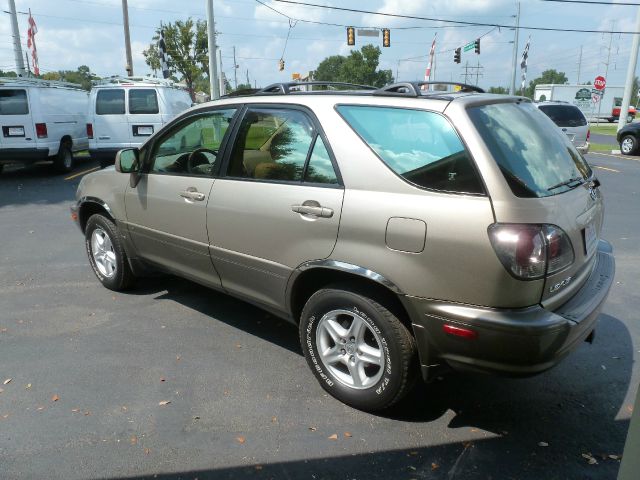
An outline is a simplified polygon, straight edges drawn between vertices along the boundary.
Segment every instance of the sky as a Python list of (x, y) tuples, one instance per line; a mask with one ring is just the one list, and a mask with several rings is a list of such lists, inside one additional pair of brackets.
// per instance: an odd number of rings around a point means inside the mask
[[(254, 0), (213, 0), (218, 44), (222, 54), (223, 70), (233, 86), (235, 72), (239, 83), (246, 83), (247, 75), (252, 85), (265, 86), (271, 83), (290, 80), (293, 73), (307, 74), (329, 55), (348, 55), (350, 50), (370, 43), (381, 47), (380, 69), (390, 69), (397, 80), (423, 80), (431, 41), (437, 33), (435, 78), (442, 81), (465, 81), (465, 65), (469, 67), (467, 81), (485, 88), (496, 86), (508, 87), (511, 81), (514, 29), (486, 26), (459, 26), (437, 22), (340, 11), (284, 3), (274, 0), (259, 0), (291, 18), (335, 24), (339, 26), (322, 25), (299, 21), (291, 24), (288, 19)], [(74, 70), (80, 65), (88, 65), (98, 76), (125, 75), (125, 54), (122, 18), (122, 2), (118, 0), (15, 0), (18, 12), (31, 11), (38, 27), (36, 39), (41, 72), (69, 69)], [(624, 84), (632, 41), (630, 34), (550, 32), (522, 29), (519, 35), (517, 62), (530, 35), (527, 82), (548, 68), (565, 72), (570, 83), (582, 82), (593, 81), (596, 75), (605, 75), (609, 55), (607, 82), (608, 86)], [(405, 15), (488, 24), (514, 25), (517, 1), (509, 0), (300, 0), (310, 3)], [(638, 7), (618, 5), (585, 5), (530, 0), (521, 2), (520, 27), (546, 27), (612, 31), (633, 31)], [(141, 53), (151, 43), (155, 30), (160, 24), (189, 18), (206, 19), (206, 0), (128, 0), (134, 73), (138, 75), (152, 74)], [(8, 13), (0, 13), (0, 69), (15, 70), (10, 19)], [(382, 48), (382, 37), (356, 37), (356, 47), (347, 46), (345, 25), (391, 29), (391, 48)], [(470, 52), (462, 53), (462, 64), (453, 63), (453, 50), (475, 40), (481, 36), (481, 55)], [(27, 15), (19, 14), (18, 19), (22, 46), (26, 51)], [(285, 71), (278, 71), (278, 59), (285, 59)], [(0, 0), (3, 10), (8, 10), (9, 0)], [(237, 67), (234, 73), (233, 52), (235, 46)], [(516, 84), (520, 85), (520, 70), (518, 66)]]

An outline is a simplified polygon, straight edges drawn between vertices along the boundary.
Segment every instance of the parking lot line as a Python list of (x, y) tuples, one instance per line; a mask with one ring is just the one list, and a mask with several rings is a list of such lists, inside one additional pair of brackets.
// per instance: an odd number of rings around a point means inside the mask
[(90, 173), (99, 169), (99, 167), (93, 167), (93, 168), (83, 171), (79, 172), (65, 178), (65, 180), (70, 180), (83, 175)]
[(614, 158), (627, 160), (640, 161), (640, 158), (630, 156), (609, 154), (597, 152), (589, 152), (589, 154), (596, 155), (605, 156)]
[(620, 171), (618, 170), (606, 167), (598, 166), (595, 165), (592, 167), (600, 169), (617, 173), (620, 173)]

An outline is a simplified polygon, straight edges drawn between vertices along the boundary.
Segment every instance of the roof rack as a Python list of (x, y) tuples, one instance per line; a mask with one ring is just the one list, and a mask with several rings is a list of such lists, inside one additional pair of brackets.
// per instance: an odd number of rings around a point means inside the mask
[[(377, 90), (377, 87), (366, 85), (342, 82), (324, 81), (311, 81), (309, 82), (298, 82), (276, 83), (272, 84), (257, 91), (255, 94), (282, 94), (286, 95), (291, 93), (315, 91), (313, 89), (314, 86), (328, 87), (326, 90), (364, 90), (373, 91)], [(310, 89), (299, 87), (313, 87)], [(342, 89), (338, 88), (330, 88), (333, 87), (343, 87)]]
[(428, 85), (450, 85), (460, 87), (459, 92), (467, 93), (470, 92), (485, 93), (485, 91), (479, 87), (457, 82), (423, 81), (416, 81), (412, 82), (400, 82), (389, 85), (376, 90), (372, 95), (385, 96), (391, 95), (396, 96), (415, 97), (436, 95), (449, 94), (455, 92), (444, 92), (440, 91), (423, 93), (421, 87)]
[(74, 83), (55, 80), (48, 80), (31, 77), (0, 77), (0, 85), (5, 84), (25, 84), (37, 86), (50, 87), (61, 87), (78, 89), (82, 89), (82, 85)]
[(175, 86), (174, 81), (167, 79), (163, 79), (151, 77), (137, 76), (123, 76), (115, 75), (110, 77), (109, 77), (98, 80), (92, 81), (92, 85), (96, 86), (99, 85), (118, 85), (136, 83), (144, 83), (149, 84), (171, 86)]

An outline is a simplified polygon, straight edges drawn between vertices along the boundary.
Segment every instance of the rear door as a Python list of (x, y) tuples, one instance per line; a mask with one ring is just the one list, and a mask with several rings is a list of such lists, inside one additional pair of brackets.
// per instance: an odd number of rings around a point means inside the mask
[(30, 110), (28, 89), (22, 88), (0, 88), (0, 126), (1, 130), (0, 139), (0, 148), (35, 148), (37, 141), (34, 124)]
[(97, 149), (116, 149), (123, 148), (130, 145), (129, 125), (126, 114), (126, 96), (124, 88), (115, 87), (113, 88), (101, 88), (96, 92), (94, 131), (93, 133)]
[(131, 145), (136, 146), (142, 144), (148, 137), (161, 128), (163, 124), (160, 112), (160, 106), (157, 89), (153, 87), (132, 87), (127, 90), (128, 121), (129, 123), (128, 136), (128, 140)]

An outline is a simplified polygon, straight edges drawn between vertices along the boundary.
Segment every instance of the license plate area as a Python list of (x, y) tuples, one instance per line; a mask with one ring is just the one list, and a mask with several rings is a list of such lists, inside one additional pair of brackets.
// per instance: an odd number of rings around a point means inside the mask
[(25, 131), (23, 126), (2, 126), (4, 138), (5, 137), (24, 137), (25, 135)]
[(583, 230), (584, 250), (586, 257), (590, 257), (595, 251), (597, 244), (597, 237), (595, 225), (593, 223), (589, 223)]
[(154, 129), (152, 125), (134, 125), (133, 128), (133, 132), (134, 136), (149, 136), (153, 134), (154, 133)]

